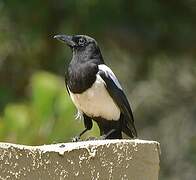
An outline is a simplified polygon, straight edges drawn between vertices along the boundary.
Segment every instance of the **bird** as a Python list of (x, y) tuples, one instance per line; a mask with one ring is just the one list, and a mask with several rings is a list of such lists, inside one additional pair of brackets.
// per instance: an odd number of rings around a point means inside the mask
[(97, 122), (100, 132), (100, 139), (121, 139), (123, 138), (122, 134), (125, 134), (132, 139), (135, 139), (137, 136), (137, 132), (134, 123), (134, 119), (132, 111), (128, 100), (119, 81), (113, 72), (110, 67), (105, 64), (101, 51), (96, 40), (89, 36), (85, 35), (71, 35), (59, 34), (54, 36), (54, 38), (61, 41), (67, 45), (72, 51), (72, 58), (69, 64), (65, 74), (65, 80), (66, 88), (72, 100), (78, 111), (78, 115), (83, 118), (85, 129), (77, 136), (72, 141), (76, 141), (80, 140), (81, 136), (89, 130), (91, 130), (93, 125), (93, 121)]

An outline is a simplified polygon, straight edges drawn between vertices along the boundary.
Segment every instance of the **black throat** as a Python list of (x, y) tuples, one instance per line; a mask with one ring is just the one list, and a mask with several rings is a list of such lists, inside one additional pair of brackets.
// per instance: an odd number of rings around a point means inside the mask
[(92, 62), (86, 62), (82, 63), (80, 62), (76, 62), (72, 61), (69, 66), (68, 69), (66, 77), (66, 82), (69, 89), (72, 93), (76, 93), (79, 94), (90, 88), (92, 86), (96, 79), (96, 75), (98, 71), (98, 65)]

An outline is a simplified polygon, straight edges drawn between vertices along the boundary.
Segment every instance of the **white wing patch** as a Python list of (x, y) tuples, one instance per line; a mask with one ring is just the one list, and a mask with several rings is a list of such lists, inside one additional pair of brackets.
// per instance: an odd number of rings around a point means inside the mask
[(105, 82), (104, 81), (101, 77), (100, 75), (97, 75), (96, 81), (94, 83), (91, 88), (80, 94), (75, 94), (71, 92), (70, 93), (71, 98), (75, 105), (79, 111), (83, 112), (90, 117), (101, 117), (107, 120), (119, 120), (120, 116), (120, 110), (109, 94), (105, 86)]
[(102, 65), (98, 65), (99, 70), (101, 70), (105, 72), (106, 74), (107, 75), (111, 78), (118, 88), (122, 90), (122, 88), (118, 80), (115, 75), (109, 67), (104, 64), (100, 64)]

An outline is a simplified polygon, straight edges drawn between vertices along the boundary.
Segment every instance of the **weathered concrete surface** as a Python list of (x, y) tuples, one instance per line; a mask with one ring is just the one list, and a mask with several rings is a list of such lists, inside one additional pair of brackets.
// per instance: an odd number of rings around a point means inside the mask
[(36, 180), (40, 179), (47, 180), (59, 180), (63, 179), (70, 180), (68, 179), (79, 180), (90, 180), (100, 179), (106, 180), (110, 179), (115, 180), (127, 179), (136, 180), (158, 180), (159, 164), (159, 153), (160, 155), (159, 143), (152, 141), (146, 141), (136, 139), (138, 140), (106, 140), (86, 141), (74, 143), (55, 144), (39, 146), (27, 146), (4, 143), (0, 143), (0, 179), (9, 179), (13, 180), (15, 179)]

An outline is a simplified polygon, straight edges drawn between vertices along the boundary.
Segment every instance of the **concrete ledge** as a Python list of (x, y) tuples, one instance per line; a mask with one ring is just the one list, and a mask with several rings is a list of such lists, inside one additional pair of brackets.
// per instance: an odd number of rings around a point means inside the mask
[(5, 143), (0, 143), (0, 179), (9, 179), (13, 180), (15, 179), (36, 180), (40, 179), (43, 180), (47, 179), (48, 180), (60, 179), (89, 180), (101, 179), (124, 180), (128, 179), (135, 180), (158, 180), (159, 166), (159, 156), (160, 152), (159, 143), (154, 141), (137, 140), (104, 140), (86, 141), (74, 143), (55, 144), (39, 146), (28, 146)]

